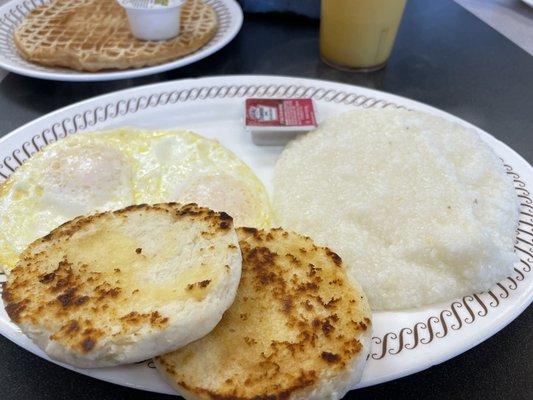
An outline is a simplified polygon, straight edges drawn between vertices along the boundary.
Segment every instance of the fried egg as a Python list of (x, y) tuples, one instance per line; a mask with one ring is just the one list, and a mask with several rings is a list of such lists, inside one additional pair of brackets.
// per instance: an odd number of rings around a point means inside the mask
[(265, 188), (250, 168), (230, 151), (217, 142), (187, 131), (151, 131), (132, 128), (121, 128), (115, 130), (74, 135), (52, 144), (33, 156), (0, 186), (0, 266), (6, 271), (11, 270), (18, 260), (20, 253), (34, 240), (46, 234), (59, 225), (77, 216), (118, 209), (133, 204), (169, 202), (195, 203), (220, 211), (225, 211), (233, 217), (236, 226), (268, 227), (270, 223), (270, 205)]

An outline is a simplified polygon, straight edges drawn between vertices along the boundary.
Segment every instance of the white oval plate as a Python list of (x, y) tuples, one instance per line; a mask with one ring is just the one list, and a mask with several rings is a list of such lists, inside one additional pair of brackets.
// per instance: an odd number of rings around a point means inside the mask
[(162, 72), (188, 65), (209, 56), (222, 48), (232, 40), (240, 30), (243, 20), (242, 10), (235, 0), (204, 0), (207, 4), (211, 5), (217, 14), (218, 22), (218, 30), (214, 38), (197, 51), (177, 60), (150, 67), (117, 71), (89, 72), (78, 71), (59, 67), (49, 67), (27, 61), (20, 56), (15, 46), (13, 39), (14, 29), (20, 24), (27, 13), (34, 8), (40, 5), (49, 3), (53, 0), (13, 0), (0, 7), (0, 67), (15, 73), (31, 77), (50, 80), (71, 81), (97, 81), (114, 80), (138, 77)]
[[(426, 105), (398, 96), (359, 87), (317, 80), (268, 76), (226, 76), (168, 82), (121, 91), (98, 97), (64, 108), (40, 118), (12, 132), (0, 140), (0, 182), (6, 179), (24, 160), (49, 143), (79, 132), (129, 125), (151, 128), (186, 127), (210, 138), (216, 138), (251, 166), (269, 190), (274, 165), (282, 147), (259, 147), (252, 144), (250, 135), (243, 128), (244, 98), (249, 97), (313, 97), (321, 120), (355, 107), (392, 107), (397, 106), (426, 111), (474, 128), (502, 159), (509, 175), (513, 179), (521, 205), (520, 224), (516, 240), (516, 250), (521, 259), (511, 276), (494, 286), (489, 292), (470, 295), (427, 307), (396, 312), (375, 312), (374, 318), (373, 344), (360, 387), (372, 385), (417, 372), (464, 352), (497, 332), (519, 315), (533, 299), (533, 274), (530, 269), (533, 262), (533, 205), (528, 188), (533, 187), (533, 174), (531, 166), (513, 150), (487, 133), (449, 114)], [(174, 393), (158, 376), (150, 361), (135, 365), (87, 370), (65, 367), (96, 378), (130, 387), (164, 393)], [(24, 348), (44, 358), (50, 359), (26, 338), (9, 319), (1, 306), (0, 315), (0, 333)]]

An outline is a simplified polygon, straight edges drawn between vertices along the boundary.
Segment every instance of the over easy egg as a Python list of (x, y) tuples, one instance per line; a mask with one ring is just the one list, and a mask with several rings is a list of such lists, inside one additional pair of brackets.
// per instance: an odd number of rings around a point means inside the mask
[(187, 131), (150, 131), (131, 128), (123, 128), (111, 131), (86, 133), (71, 136), (48, 146), (30, 159), (0, 186), (0, 266), (8, 271), (14, 267), (22, 250), (31, 242), (61, 224), (79, 215), (121, 208), (131, 204), (167, 202), (194, 202), (218, 211), (225, 211), (233, 217), (237, 226), (265, 227), (269, 225), (270, 207), (266, 190), (250, 168), (230, 151), (216, 142)]

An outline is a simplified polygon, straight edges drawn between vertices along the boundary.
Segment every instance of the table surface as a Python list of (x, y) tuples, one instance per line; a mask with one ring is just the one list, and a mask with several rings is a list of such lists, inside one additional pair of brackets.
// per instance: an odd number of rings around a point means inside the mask
[[(409, 0), (394, 51), (387, 67), (377, 73), (362, 75), (333, 70), (319, 61), (317, 45), (318, 23), (307, 19), (277, 15), (247, 15), (242, 30), (232, 43), (215, 55), (188, 67), (149, 77), (103, 83), (73, 83), (42, 81), (9, 74), (0, 82), (0, 136), (41, 115), (74, 102), (107, 92), (167, 80), (210, 75), (235, 74), (271, 74), (310, 77), (354, 84), (386, 91), (424, 102), (452, 113), (486, 130), (515, 149), (529, 162), (533, 162), (533, 57), (452, 1)], [(361, 399), (487, 399), (533, 399), (533, 354), (532, 347), (533, 307), (530, 306), (522, 315), (496, 335), (471, 350), (444, 363), (405, 378), (350, 393), (346, 398)], [(0, 400), (45, 399), (155, 399), (167, 396), (128, 389), (80, 375), (44, 361), (0, 336)]]
[(523, 0), (454, 0), (459, 4), (523, 49), (531, 55), (533, 55), (533, 6), (527, 5)]

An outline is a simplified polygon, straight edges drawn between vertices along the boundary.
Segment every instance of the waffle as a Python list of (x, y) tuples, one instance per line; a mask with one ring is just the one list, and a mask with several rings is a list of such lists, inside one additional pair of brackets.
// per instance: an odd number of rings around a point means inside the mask
[(17, 48), (23, 57), (30, 61), (49, 66), (67, 67), (76, 70), (93, 72), (108, 69), (129, 69), (156, 65), (177, 59), (193, 52), (206, 44), (215, 35), (218, 25), (216, 15), (212, 7), (199, 0), (189, 0), (182, 6), (180, 35), (172, 39), (158, 42), (138, 40), (132, 35), (125, 10), (113, 0), (55, 0), (49, 4), (37, 7), (30, 12), (15, 32), (14, 39)]

